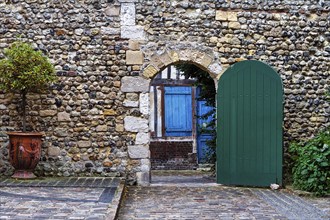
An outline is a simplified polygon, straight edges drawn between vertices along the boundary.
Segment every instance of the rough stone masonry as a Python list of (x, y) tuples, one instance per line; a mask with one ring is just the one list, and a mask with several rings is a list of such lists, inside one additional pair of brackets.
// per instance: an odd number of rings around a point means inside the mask
[[(149, 116), (149, 85), (154, 76), (168, 65), (182, 61), (188, 61), (208, 71), (216, 82), (229, 65), (244, 59), (254, 59), (266, 62), (280, 74), (284, 84), (285, 100), (284, 135), (285, 157), (285, 168), (289, 157), (287, 150), (288, 143), (293, 140), (309, 138), (322, 128), (329, 125), (330, 107), (324, 96), (329, 87), (330, 41), (330, 2), (323, 0), (207, 0), (203, 1), (191, 0), (12, 0), (0, 0), (0, 49), (5, 48), (19, 36), (25, 41), (31, 42), (49, 57), (56, 68), (59, 81), (52, 85), (49, 93), (29, 95), (28, 121), (30, 130), (45, 132), (42, 159), (37, 168), (37, 174), (45, 176), (122, 176), (127, 175), (130, 180), (146, 185), (149, 181), (150, 159), (148, 126)], [(13, 169), (9, 164), (7, 148), (8, 140), (6, 131), (19, 130), (21, 124), (17, 109), (18, 96), (1, 92), (0, 97), (0, 124), (1, 128), (0, 169), (1, 175), (10, 175)]]

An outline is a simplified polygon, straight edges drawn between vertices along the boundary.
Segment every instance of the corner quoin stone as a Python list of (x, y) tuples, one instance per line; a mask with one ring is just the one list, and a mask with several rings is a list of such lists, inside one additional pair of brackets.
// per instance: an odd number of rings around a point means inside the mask
[(150, 184), (150, 180), (151, 180), (150, 176), (150, 172), (138, 172), (136, 173), (137, 181), (138, 185), (145, 186), (149, 186)]
[(150, 107), (149, 102), (150, 104), (149, 94), (147, 93), (141, 93), (140, 96), (140, 101), (139, 105), (140, 103), (139, 109), (140, 107), (140, 112), (145, 115), (149, 115), (149, 109)]
[(124, 126), (126, 131), (135, 132), (147, 132), (148, 130), (148, 120), (146, 119), (141, 118), (132, 116), (128, 116), (124, 118)]
[(134, 146), (128, 146), (128, 153), (130, 158), (133, 159), (139, 159), (150, 158), (150, 152), (148, 148), (147, 150), (147, 148), (143, 146), (136, 145)]
[(136, 136), (136, 141), (135, 143), (139, 145), (148, 144), (149, 144), (150, 140), (149, 133), (145, 132), (141, 132), (143, 133), (138, 133)]
[(135, 77), (129, 76), (127, 76), (122, 78), (122, 82), (121, 89), (122, 92), (148, 92), (149, 90), (149, 88), (150, 80), (148, 80), (144, 78), (139, 76)]

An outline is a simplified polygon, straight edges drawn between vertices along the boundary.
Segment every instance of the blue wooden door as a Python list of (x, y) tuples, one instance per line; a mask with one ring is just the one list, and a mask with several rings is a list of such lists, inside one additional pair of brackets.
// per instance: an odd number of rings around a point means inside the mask
[(165, 88), (164, 96), (165, 101), (164, 105), (165, 115), (165, 136), (192, 136), (192, 87), (169, 86)]
[[(206, 105), (206, 101), (197, 99), (197, 147), (198, 163), (204, 163), (208, 162), (208, 158), (212, 155), (213, 150), (208, 147), (207, 142), (213, 138), (209, 129), (211, 128), (207, 128), (207, 124), (212, 120), (212, 115), (206, 116), (205, 115), (209, 113), (211, 111), (213, 111), (213, 107)], [(198, 91), (197, 94), (198, 96)]]

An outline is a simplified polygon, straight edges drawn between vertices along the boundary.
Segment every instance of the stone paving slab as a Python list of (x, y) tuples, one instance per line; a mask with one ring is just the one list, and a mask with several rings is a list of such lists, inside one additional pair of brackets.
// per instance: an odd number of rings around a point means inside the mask
[(0, 179), (0, 219), (91, 219), (99, 220), (104, 219), (114, 219), (120, 202), (124, 187), (124, 183), (122, 179), (118, 178), (88, 177), (81, 177), (75, 178), (49, 178), (25, 181), (9, 179)]
[(0, 187), (8, 186), (13, 187), (91, 187), (95, 188), (100, 187), (102, 188), (107, 187), (117, 187), (121, 180), (120, 178), (115, 178), (93, 177), (60, 177), (58, 178), (40, 178), (32, 180), (21, 180), (10, 178), (0, 178)]

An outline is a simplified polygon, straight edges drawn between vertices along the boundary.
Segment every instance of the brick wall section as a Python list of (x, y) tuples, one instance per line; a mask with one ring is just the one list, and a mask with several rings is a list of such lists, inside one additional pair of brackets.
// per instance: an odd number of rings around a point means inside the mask
[(164, 169), (168, 170), (170, 169), (179, 170), (188, 169), (192, 169), (196, 168), (197, 163), (196, 162), (196, 155), (193, 151), (192, 141), (184, 141), (180, 142), (174, 141), (164, 141), (160, 142), (150, 142), (151, 160), (151, 167), (153, 170)]

